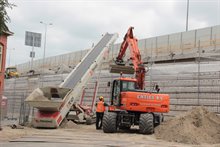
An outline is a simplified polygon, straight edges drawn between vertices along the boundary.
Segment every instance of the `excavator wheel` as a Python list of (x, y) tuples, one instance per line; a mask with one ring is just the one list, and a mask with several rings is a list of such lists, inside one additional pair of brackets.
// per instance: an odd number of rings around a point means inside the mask
[(142, 134), (153, 134), (154, 132), (154, 120), (153, 120), (154, 118), (152, 114), (150, 113), (145, 113), (140, 115), (139, 126), (139, 132)]
[(106, 112), (104, 113), (103, 122), (103, 132), (106, 133), (115, 133), (117, 130), (117, 113), (113, 112)]

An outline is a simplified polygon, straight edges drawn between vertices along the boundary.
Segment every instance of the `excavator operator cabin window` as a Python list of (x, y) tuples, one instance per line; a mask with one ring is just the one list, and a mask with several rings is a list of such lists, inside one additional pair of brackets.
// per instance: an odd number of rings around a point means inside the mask
[(130, 91), (135, 90), (135, 82), (127, 81), (123, 81), (122, 86), (122, 91)]
[(115, 80), (113, 83), (112, 99), (112, 104), (116, 106), (119, 106), (120, 104), (120, 81)]
[(2, 57), (3, 47), (0, 43), (0, 71), (1, 73), (2, 65)]

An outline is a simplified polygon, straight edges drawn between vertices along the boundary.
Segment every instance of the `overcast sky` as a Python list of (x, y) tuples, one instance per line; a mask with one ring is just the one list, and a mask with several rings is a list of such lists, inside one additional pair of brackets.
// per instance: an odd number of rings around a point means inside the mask
[[(30, 61), (29, 55), (32, 48), (24, 45), (25, 39), (25, 31), (29, 31), (41, 33), (44, 40), (45, 27), (40, 22), (51, 23), (54, 25), (48, 26), (47, 36), (46, 57), (67, 53), (78, 50), (90, 48), (93, 43), (97, 43), (101, 37), (101, 35), (107, 32), (112, 33), (119, 33), (120, 38), (116, 41), (120, 43), (129, 26), (135, 26), (134, 34), (139, 39), (153, 37), (173, 33), (185, 31), (186, 19), (186, 8), (187, 0), (10, 0), (8, 1), (17, 5), (13, 9), (8, 11), (11, 21), (8, 25), (9, 29), (15, 34), (8, 39), (8, 43), (7, 66), (9, 63), (9, 55), (10, 57), (10, 65), (14, 65)], [(220, 25), (220, 0), (190, 0), (189, 21), (189, 30), (217, 25)], [(36, 54), (36, 59), (43, 58), (43, 39), (41, 48), (35, 48)]]

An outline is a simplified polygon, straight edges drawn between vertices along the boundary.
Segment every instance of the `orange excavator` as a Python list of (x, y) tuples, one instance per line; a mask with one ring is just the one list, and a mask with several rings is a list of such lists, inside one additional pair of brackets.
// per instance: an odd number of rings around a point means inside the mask
[[(121, 77), (114, 80), (112, 84), (111, 99), (111, 103), (107, 112), (104, 113), (103, 124), (103, 131), (106, 133), (112, 133), (117, 132), (118, 129), (130, 129), (131, 126), (138, 125), (139, 127), (139, 132), (143, 134), (150, 134), (154, 133), (154, 127), (160, 124), (163, 120), (163, 113), (169, 113), (169, 99), (170, 99), (169, 95), (145, 91), (144, 89), (145, 73), (146, 73), (144, 65), (142, 61), (137, 39), (133, 36), (133, 27), (130, 27), (124, 37), (124, 41), (122, 42), (120, 50), (115, 62), (119, 67), (115, 68), (116, 66), (112, 67), (111, 71), (121, 73)], [(135, 78), (130, 78), (122, 76), (123, 69), (121, 65), (125, 65), (124, 64), (123, 58), (128, 47), (130, 50), (130, 59), (133, 65), (133, 71), (135, 74)]]

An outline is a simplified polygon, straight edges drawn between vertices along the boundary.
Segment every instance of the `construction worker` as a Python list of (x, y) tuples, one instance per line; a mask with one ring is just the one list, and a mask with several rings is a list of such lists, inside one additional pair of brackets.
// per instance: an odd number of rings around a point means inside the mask
[(96, 128), (97, 130), (102, 128), (102, 121), (105, 109), (105, 106), (108, 106), (108, 104), (104, 103), (104, 97), (102, 96), (99, 97), (99, 102), (96, 103)]

